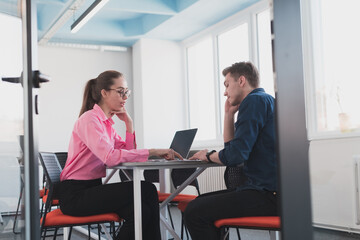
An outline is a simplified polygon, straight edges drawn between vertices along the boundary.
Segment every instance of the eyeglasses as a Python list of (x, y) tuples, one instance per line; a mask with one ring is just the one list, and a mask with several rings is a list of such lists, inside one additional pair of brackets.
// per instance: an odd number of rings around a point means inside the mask
[(126, 96), (128, 98), (130, 97), (131, 91), (132, 90), (127, 89), (126, 91), (123, 89), (110, 89), (108, 90), (113, 90), (117, 92), (120, 96), (120, 97), (124, 98)]

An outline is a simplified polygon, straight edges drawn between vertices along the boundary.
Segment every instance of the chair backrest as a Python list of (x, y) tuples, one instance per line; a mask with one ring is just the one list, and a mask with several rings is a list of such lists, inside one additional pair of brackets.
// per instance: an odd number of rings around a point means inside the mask
[[(173, 184), (174, 187), (177, 188), (193, 174), (196, 170), (196, 168), (186, 168), (182, 169), (173, 169), (171, 172), (171, 177)], [(196, 178), (195, 180), (190, 183), (189, 185), (194, 186), (196, 189), (199, 195), (200, 195), (200, 191), (198, 181)]]
[(226, 169), (224, 175), (225, 184), (228, 190), (229, 189), (236, 188), (244, 184), (247, 179), (247, 178), (243, 171), (243, 164), (235, 167), (226, 167)]
[(40, 152), (39, 154), (41, 163), (47, 179), (48, 180), (50, 185), (53, 185), (59, 182), (60, 182), (60, 175), (62, 170), (60, 165), (55, 154), (54, 153)]
[(56, 152), (55, 154), (62, 169), (64, 169), (67, 159), (68, 153), (66, 152)]

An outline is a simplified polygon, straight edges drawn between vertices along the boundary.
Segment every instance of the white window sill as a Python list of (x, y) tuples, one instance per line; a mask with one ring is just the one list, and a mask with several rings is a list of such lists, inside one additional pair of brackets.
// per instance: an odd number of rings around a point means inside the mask
[(359, 138), (360, 136), (360, 130), (358, 129), (355, 130), (351, 132), (348, 132), (332, 131), (320, 133), (313, 134), (309, 134), (308, 136), (308, 140), (311, 141), (322, 140), (331, 139), (335, 139), (354, 138)]

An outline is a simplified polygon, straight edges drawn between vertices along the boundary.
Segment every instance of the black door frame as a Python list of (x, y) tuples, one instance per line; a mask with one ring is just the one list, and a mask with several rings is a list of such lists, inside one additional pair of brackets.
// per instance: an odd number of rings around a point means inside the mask
[(313, 240), (309, 169), (309, 160), (308, 156), (309, 144), (307, 138), (305, 105), (304, 84), (301, 25), (301, 0), (273, 0), (273, 46), (274, 68), (276, 84), (276, 107), (277, 129), (277, 150), (279, 165), (280, 212), (281, 213), (282, 237), (283, 240)]
[(36, 2), (29, 0), (21, 0), (21, 16), (22, 20), (23, 48), (23, 74), (24, 108), (24, 194), (22, 212), (24, 213), (25, 227), (22, 232), (22, 238), (28, 240), (40, 239), (40, 225), (39, 202), (39, 167), (38, 160), (37, 127), (37, 114), (35, 113), (37, 101), (37, 90), (34, 84), (34, 70), (38, 69), (37, 55), (37, 33)]

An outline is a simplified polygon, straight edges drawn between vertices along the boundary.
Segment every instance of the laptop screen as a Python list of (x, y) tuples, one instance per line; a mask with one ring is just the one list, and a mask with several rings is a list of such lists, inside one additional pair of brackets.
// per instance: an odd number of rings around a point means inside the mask
[(191, 129), (179, 131), (176, 132), (170, 147), (172, 149), (179, 153), (183, 158), (187, 158), (189, 152), (194, 139), (197, 131), (197, 128), (193, 129)]

